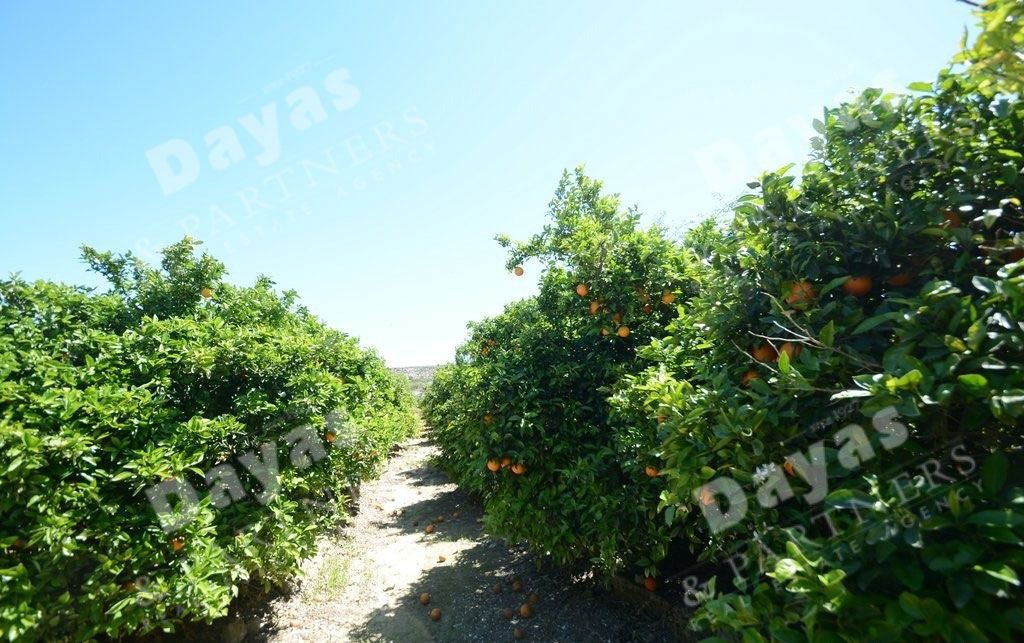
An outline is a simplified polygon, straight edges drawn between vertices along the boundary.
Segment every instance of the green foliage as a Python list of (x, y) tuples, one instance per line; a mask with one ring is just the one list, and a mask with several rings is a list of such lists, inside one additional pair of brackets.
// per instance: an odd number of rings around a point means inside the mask
[[(540, 295), (476, 326), (454, 365), (440, 372), (425, 402), (448, 468), (460, 482), (485, 496), (490, 527), (568, 561), (589, 557), (610, 572), (626, 565), (673, 570), (691, 561), (665, 558), (668, 544), (678, 538), (709, 570), (693, 626), (743, 641), (1019, 640), (1024, 637), (1024, 472), (1020, 436), (1024, 415), (1024, 105), (1020, 100), (1021, 3), (998, 0), (981, 9), (982, 32), (955, 60), (968, 66), (941, 71), (934, 83), (915, 83), (909, 97), (869, 90), (816, 120), (812, 158), (795, 177), (788, 167), (766, 174), (736, 201), (731, 223), (698, 225), (679, 245), (637, 230), (635, 220), (582, 174), (565, 178), (552, 204), (552, 223), (527, 243), (512, 244), (508, 268), (534, 257), (546, 262)], [(643, 295), (664, 288), (680, 293), (678, 315), (643, 316)], [(627, 345), (615, 339), (607, 313), (622, 310), (624, 319), (642, 319)], [(504, 456), (527, 464), (524, 475), (487, 471), (487, 461)], [(709, 527), (716, 507), (740, 517)], [(713, 486), (731, 481), (741, 492), (727, 498)], [(643, 479), (646, 464), (659, 469), (656, 480)], [(590, 287), (586, 298), (572, 294), (579, 282)], [(595, 317), (585, 306), (599, 299)]]
[[(636, 349), (659, 333), (675, 307), (660, 302), (663, 293), (682, 292), (689, 264), (683, 252), (656, 227), (641, 229), (636, 211), (620, 209), (617, 197), (601, 195), (601, 185), (579, 171), (564, 175), (550, 207), (551, 224), (525, 244), (499, 239), (510, 250), (509, 269), (531, 259), (544, 264), (538, 297), (508, 306), (502, 315), (471, 325), (471, 339), (458, 350), (456, 364), (440, 369), (424, 400), (425, 411), (440, 446), (442, 464), (464, 486), (484, 496), (489, 530), (512, 540), (523, 541), (565, 563), (592, 560), (609, 570), (642, 556), (663, 557), (669, 532), (654, 512), (661, 483), (643, 474), (658, 439), (656, 424), (645, 418), (611, 420), (607, 394), (624, 373), (639, 369)], [(492, 474), (486, 466), (489, 459), (523, 464), (526, 472), (517, 476), (509, 465)], [(588, 288), (584, 297), (576, 292), (580, 283)]]
[[(1024, 612), (1018, 575), (1024, 567), (1020, 434), (1024, 397), (1024, 289), (1024, 216), (1022, 212), (1024, 107), (1016, 97), (991, 92), (988, 79), (947, 71), (911, 98), (867, 90), (855, 101), (826, 111), (813, 157), (796, 180), (786, 169), (763, 176), (759, 194), (742, 197), (716, 251), (710, 253), (700, 292), (654, 346), (661, 364), (634, 385), (646, 393), (645, 408), (669, 408), (670, 436), (663, 445), (667, 486), (663, 507), (675, 507), (675, 520), (695, 550), (711, 561), (733, 556), (752, 562), (735, 589), (706, 601), (694, 621), (695, 626), (732, 632), (748, 640), (1010, 640), (1024, 636)], [(799, 469), (777, 474), (795, 496), (768, 507), (754, 498), (766, 465), (792, 460), (822, 439), (828, 495), (813, 499), (814, 482)], [(745, 485), (749, 511), (740, 525), (711, 534), (693, 490), (721, 475)], [(890, 445), (877, 419), (888, 408), (908, 434)], [(765, 342), (779, 349), (787, 342), (801, 349), (760, 363), (750, 353)], [(864, 444), (835, 434), (852, 423), (863, 427)], [(846, 282), (852, 277), (867, 277), (871, 287), (863, 294)], [(796, 283), (813, 287), (813, 298), (790, 297)], [(759, 376), (744, 384), (743, 375), (752, 370)]]
[[(266, 584), (283, 581), (311, 551), (317, 530), (337, 519), (331, 500), (344, 500), (352, 485), (373, 473), (392, 445), (415, 428), (410, 393), (373, 353), (360, 349), (353, 338), (328, 328), (295, 303), (295, 293), (277, 294), (266, 277), (243, 289), (223, 282), (224, 266), (207, 255), (196, 256), (193, 241), (187, 239), (165, 250), (160, 270), (132, 258), (84, 249), (86, 262), (111, 281), (113, 288), (105, 294), (48, 282), (28, 283), (17, 278), (0, 282), (0, 479), (0, 547), (6, 549), (0, 593), (0, 624), (7, 639), (77, 640), (171, 628), (183, 620), (210, 620), (225, 613), (240, 584), (253, 579)], [(201, 493), (192, 521), (166, 533), (144, 491), (168, 478), (186, 481)], [(212, 504), (203, 475), (217, 465), (235, 467), (246, 496), (222, 509)], [(307, 425), (326, 455), (309, 467), (295, 466), (285, 434)], [(268, 453), (278, 455), (280, 488), (273, 494), (236, 458), (253, 451), (267, 461)], [(344, 416), (343, 428), (329, 423)], [(336, 431), (332, 445), (322, 438)]]
[(1024, 5), (1018, 0), (988, 0), (976, 14), (980, 20), (981, 31), (972, 46), (963, 48), (962, 52), (955, 57), (954, 61), (968, 65), (966, 72), (977, 82), (978, 91), (990, 95), (1000, 92), (1019, 95), (1024, 87), (1024, 60), (1020, 55), (1024, 48)]

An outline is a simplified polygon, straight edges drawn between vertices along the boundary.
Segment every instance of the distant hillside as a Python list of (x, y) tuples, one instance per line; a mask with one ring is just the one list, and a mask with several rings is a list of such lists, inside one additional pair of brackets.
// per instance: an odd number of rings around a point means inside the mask
[(393, 368), (392, 371), (406, 376), (411, 381), (413, 394), (419, 399), (431, 381), (438, 366), (424, 366)]

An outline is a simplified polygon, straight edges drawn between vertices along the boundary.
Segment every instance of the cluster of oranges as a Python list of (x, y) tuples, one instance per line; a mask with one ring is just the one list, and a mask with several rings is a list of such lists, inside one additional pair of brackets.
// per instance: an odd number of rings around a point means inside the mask
[[(442, 616), (442, 612), (440, 608), (434, 607), (436, 608), (431, 609), (428, 615), (431, 620), (435, 622), (440, 621)], [(431, 595), (425, 592), (420, 594), (419, 599), (420, 604), (427, 607), (431, 601)]]
[[(524, 619), (532, 617), (534, 612), (534, 606), (540, 602), (540, 596), (535, 592), (530, 592), (527, 599), (517, 610), (509, 607), (504, 608), (499, 611), (500, 616), (507, 620), (512, 620), (517, 615)], [(518, 577), (512, 577), (509, 585), (513, 592), (522, 592), (524, 589), (524, 585)], [(524, 638), (526, 634), (525, 630), (517, 627), (513, 631), (513, 637), (518, 640)], [(502, 593), (503, 589), (501, 582), (497, 582), (492, 587), (492, 592), (496, 594)]]
[[(500, 458), (491, 458), (487, 460), (486, 467), (491, 473), (496, 473), (503, 469), (509, 469), (514, 475), (521, 475), (525, 473), (525, 465), (520, 462), (513, 462), (512, 458), (508, 456), (504, 456)], [(490, 426), (494, 421), (493, 415), (486, 413), (483, 417), (483, 421), (485, 425)]]
[[(436, 525), (439, 525), (445, 522), (445, 516), (440, 515), (429, 521), (424, 529), (424, 533), (428, 535), (433, 534), (436, 530)], [(460, 514), (457, 510), (451, 514), (451, 518), (454, 520), (459, 518)], [(442, 555), (439, 559), (439, 562), (444, 562), (445, 559)], [(413, 523), (414, 527), (419, 525), (419, 521), (414, 521)]]
[[(612, 312), (600, 297), (590, 300), (589, 311), (592, 316), (596, 316), (600, 314), (608, 315), (615, 328), (614, 334), (622, 339), (630, 336), (632, 330), (624, 321), (623, 312)], [(637, 286), (635, 289), (643, 304), (641, 309), (645, 315), (655, 312), (650, 296), (642, 286)], [(580, 283), (575, 286), (575, 292), (580, 298), (587, 299), (592, 292), (586, 283)], [(660, 300), (663, 305), (668, 306), (675, 302), (676, 294), (667, 290), (662, 293)], [(612, 327), (604, 326), (601, 330), (602, 337), (612, 335)]]
[(513, 462), (511, 457), (507, 456), (499, 458), (492, 458), (487, 460), (486, 467), (491, 473), (496, 473), (503, 469), (509, 469), (514, 475), (523, 475), (526, 469), (524, 464), (520, 462)]
[[(755, 361), (765, 363), (776, 361), (780, 353), (785, 353), (791, 360), (797, 358), (803, 347), (798, 343), (786, 341), (777, 348), (769, 342), (758, 344), (751, 349), (750, 354)], [(803, 310), (815, 304), (819, 295), (813, 282), (801, 279), (792, 285), (785, 297), (785, 302), (796, 309)], [(873, 278), (869, 275), (854, 275), (847, 278), (841, 285), (843, 292), (852, 297), (861, 298), (870, 294), (874, 287)], [(912, 281), (914, 275), (909, 272), (899, 272), (886, 278), (885, 283), (894, 287), (904, 287)], [(753, 380), (761, 378), (756, 370), (750, 369), (741, 376), (741, 384), (747, 387)]]

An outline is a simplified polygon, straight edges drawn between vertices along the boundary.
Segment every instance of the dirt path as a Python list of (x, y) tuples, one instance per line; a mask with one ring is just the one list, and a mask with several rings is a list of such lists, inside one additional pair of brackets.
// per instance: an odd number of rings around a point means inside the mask
[[(425, 438), (406, 443), (392, 459), (381, 479), (363, 485), (358, 513), (340, 538), (324, 539), (319, 555), (304, 566), (304, 576), (294, 592), (271, 602), (262, 616), (249, 619), (251, 633), (246, 639), (280, 643), (346, 641), (513, 641), (513, 628), (522, 628), (531, 641), (671, 641), (671, 632), (667, 624), (646, 618), (594, 582), (570, 579), (563, 571), (540, 571), (533, 556), (485, 536), (480, 521), (482, 510), (444, 475), (428, 465), (433, 448)], [(515, 610), (528, 601), (530, 592), (539, 595), (531, 618), (506, 619), (500, 612), (506, 607)], [(445, 518), (430, 535), (424, 533), (425, 526), (439, 517)], [(522, 580), (523, 592), (514, 592), (510, 583), (513, 576)], [(429, 611), (435, 607), (443, 611), (439, 622), (430, 621)], [(432, 596), (428, 607), (420, 604), (419, 597), (424, 591)], [(493, 593), (494, 584), (501, 583), (501, 593)]]

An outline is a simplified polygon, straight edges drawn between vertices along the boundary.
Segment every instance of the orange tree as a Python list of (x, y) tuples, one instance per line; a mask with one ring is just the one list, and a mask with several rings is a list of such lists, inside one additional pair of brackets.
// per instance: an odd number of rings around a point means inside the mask
[[(360, 349), (354, 338), (328, 328), (296, 303), (294, 293), (277, 293), (266, 277), (245, 288), (223, 282), (224, 266), (207, 255), (196, 256), (194, 242), (187, 239), (166, 249), (159, 269), (132, 258), (85, 249), (85, 260), (113, 284), (107, 294), (43, 281), (31, 283), (15, 278), (0, 282), (0, 476), (0, 545), (5, 551), (0, 594), (0, 628), (10, 640), (79, 640), (171, 629), (183, 620), (209, 620), (222, 615), (244, 581), (282, 582), (312, 550), (317, 530), (337, 520), (334, 508), (362, 478), (372, 474), (392, 445), (415, 428), (411, 394), (374, 353)], [(164, 486), (195, 491), (193, 505), (171, 495), (167, 506), (183, 519), (168, 525), (158, 512)]]
[(550, 223), (529, 241), (517, 243), (501, 236), (498, 241), (508, 249), (510, 271), (531, 260), (543, 265), (538, 296), (508, 306), (503, 314), (471, 325), (470, 339), (458, 351), (455, 364), (440, 369), (424, 400), (426, 415), (441, 449), (440, 463), (463, 485), (484, 497), (488, 529), (513, 541), (525, 541), (561, 562), (594, 561), (607, 570), (647, 557), (648, 565), (664, 556), (670, 530), (655, 513), (661, 485), (650, 456), (660, 437), (644, 418), (609, 418), (608, 394), (623, 375), (640, 368), (636, 349), (647, 344), (675, 314), (675, 299), (688, 297), (688, 256), (657, 227), (641, 228), (637, 211), (621, 209), (617, 197), (601, 194), (601, 185), (579, 171), (565, 174), (550, 205)]
[(740, 635), (744, 641), (1009, 640), (1024, 637), (1020, 574), (1024, 566), (1024, 472), (1019, 452), (1024, 404), (1024, 210), (1024, 110), (1017, 84), (992, 91), (991, 76), (945, 70), (934, 84), (915, 84), (913, 96), (890, 96), (874, 89), (824, 114), (812, 159), (796, 179), (785, 169), (762, 176), (759, 193), (740, 198), (731, 226), (700, 228), (689, 241), (705, 258), (701, 290), (650, 349), (660, 366), (625, 383), (615, 403), (663, 417), (669, 433), (660, 450), (667, 487), (660, 506), (697, 554), (721, 565), (693, 622), (697, 627)]

